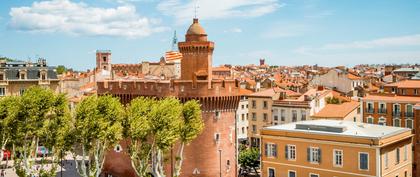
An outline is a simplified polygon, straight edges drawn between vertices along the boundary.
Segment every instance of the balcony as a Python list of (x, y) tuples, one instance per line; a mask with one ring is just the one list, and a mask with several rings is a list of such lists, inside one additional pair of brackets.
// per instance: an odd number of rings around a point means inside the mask
[(399, 111), (393, 111), (393, 114), (391, 114), (395, 117), (400, 117), (401, 116), (401, 112)]
[(405, 115), (405, 117), (414, 117), (414, 112), (406, 112)]
[(373, 114), (374, 113), (374, 109), (372, 108), (369, 109), (368, 107), (366, 110), (366, 113)]
[(378, 111), (379, 114), (386, 114), (387, 112), (388, 111), (384, 108), (380, 109)]

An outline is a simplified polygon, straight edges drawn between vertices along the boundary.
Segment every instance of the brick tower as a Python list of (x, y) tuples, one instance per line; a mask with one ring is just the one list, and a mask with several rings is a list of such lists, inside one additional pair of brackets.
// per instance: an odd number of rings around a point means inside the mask
[[(198, 19), (194, 19), (186, 34), (186, 41), (178, 43), (179, 50), (183, 56), (181, 63), (181, 79), (169, 80), (153, 80), (125, 81), (109, 80), (101, 81), (97, 83), (99, 95), (106, 94), (111, 94), (120, 98), (122, 103), (127, 104), (133, 99), (140, 96), (153, 97), (159, 98), (172, 96), (177, 98), (183, 102), (190, 100), (197, 100), (201, 103), (202, 117), (205, 125), (203, 131), (198, 137), (185, 147), (184, 152), (184, 161), (181, 173), (181, 177), (214, 177), (222, 175), (224, 177), (235, 177), (237, 172), (236, 145), (236, 128), (235, 113), (240, 100), (239, 85), (237, 80), (217, 79), (212, 79), (212, 55), (214, 47), (214, 43), (207, 40), (207, 35), (198, 22)], [(104, 173), (119, 177), (129, 177), (134, 176), (133, 171), (130, 165), (129, 158), (125, 153), (112, 151), (107, 154), (107, 159), (113, 159), (106, 161), (105, 166)], [(173, 166), (168, 159), (166, 175), (171, 176)], [(127, 149), (122, 141), (123, 149)], [(177, 152), (176, 147), (173, 152)]]
[(109, 50), (97, 50), (96, 53), (96, 66), (97, 70), (105, 70), (110, 71), (111, 69), (111, 51)]

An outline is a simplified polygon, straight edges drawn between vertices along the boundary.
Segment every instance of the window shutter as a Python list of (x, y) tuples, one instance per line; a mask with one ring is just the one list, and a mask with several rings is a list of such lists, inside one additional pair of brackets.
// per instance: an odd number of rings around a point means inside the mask
[(288, 146), (286, 144), (285, 149), (285, 158), (288, 159), (289, 159), (288, 150)]
[(268, 144), (266, 142), (264, 147), (265, 151), (265, 156), (268, 157)]
[(277, 157), (277, 144), (272, 145), (274, 146), (273, 149), (274, 147), (273, 152), (274, 157)]
[(322, 156), (321, 149), (318, 149), (318, 163), (321, 163)]
[(311, 161), (310, 156), (310, 148), (307, 148), (307, 161), (310, 162)]

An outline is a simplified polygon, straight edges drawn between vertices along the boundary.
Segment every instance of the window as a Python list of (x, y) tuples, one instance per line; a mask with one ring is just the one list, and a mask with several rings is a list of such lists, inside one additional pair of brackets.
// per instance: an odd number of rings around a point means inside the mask
[(316, 174), (310, 173), (309, 177), (319, 177), (319, 174)]
[(215, 117), (216, 119), (220, 119), (220, 112), (219, 111), (215, 111)]
[(334, 158), (333, 160), (334, 166), (342, 167), (343, 165), (343, 151), (341, 150), (333, 150), (334, 152), (333, 158)]
[(394, 87), (391, 88), (392, 93), (395, 93), (396, 92), (396, 88)]
[(292, 110), (292, 122), (296, 122), (297, 120), (297, 111), (296, 110)]
[(271, 168), (268, 168), (268, 177), (275, 177), (275, 169)]
[(23, 95), (25, 91), (25, 89), (24, 88), (20, 88), (19, 92), (21, 96), (22, 95)]
[(256, 100), (252, 100), (252, 108), (256, 108)]
[(267, 101), (263, 101), (263, 108), (265, 109), (269, 108), (268, 107)]
[(301, 112), (301, 120), (304, 121), (306, 120), (306, 112), (307, 111), (303, 110)]
[(0, 74), (0, 81), (3, 81), (4, 79), (4, 74)]
[(281, 111), (281, 121), (285, 121), (285, 111), (283, 108)]
[(413, 105), (411, 104), (407, 104), (406, 107), (406, 117), (413, 117), (414, 116)]
[(242, 127), (242, 134), (246, 133), (245, 132), (245, 127)]
[(26, 77), (25, 78), (25, 73), (21, 73), (20, 75), (20, 79), (25, 79)]
[(241, 114), (241, 118), (243, 122), (245, 119), (245, 114)]
[(416, 89), (414, 89), (414, 95), (418, 95), (418, 90)]
[(118, 153), (122, 152), (122, 148), (120, 144), (118, 144), (114, 147), (114, 151)]
[(308, 158), (307, 160), (312, 163), (320, 163), (321, 161), (321, 150), (317, 147), (311, 147), (307, 149), (307, 154)]
[(406, 90), (405, 89), (401, 89), (402, 96), (403, 95), (407, 94), (406, 93)]
[(394, 118), (393, 122), (393, 126), (398, 127), (400, 127), (401, 121), (400, 119), (396, 118)]
[(386, 170), (388, 167), (389, 161), (388, 157), (388, 153), (387, 151), (384, 155), (384, 164)]
[(274, 121), (278, 121), (278, 116), (276, 114), (274, 117)]
[(256, 121), (257, 117), (256, 119), (256, 113), (253, 112), (252, 115), (252, 120), (255, 121)]
[(396, 158), (395, 157), (396, 161), (395, 159), (395, 164), (399, 164), (400, 162), (400, 149), (401, 148), (397, 147), (395, 152)]
[(408, 176), (408, 172), (406, 171), (404, 171), (404, 177), (407, 177)]
[(404, 148), (404, 160), (405, 162), (408, 158), (408, 145), (405, 145)]
[(366, 109), (367, 113), (373, 113), (374, 111), (374, 106), (372, 102), (368, 102), (367, 105), (367, 111)]
[(359, 154), (359, 169), (362, 170), (368, 170), (369, 166), (368, 167), (369, 163), (368, 165), (369, 161), (369, 154), (367, 153), (362, 152), (360, 153)]
[(277, 145), (272, 143), (266, 143), (265, 146), (265, 153), (266, 157), (277, 157)]
[(256, 125), (252, 125), (252, 129), (254, 133), (255, 132), (257, 131)]
[(372, 124), (373, 124), (374, 120), (373, 117), (368, 117), (367, 119), (367, 123)]
[(241, 109), (243, 110), (245, 106), (246, 105), (241, 105)]
[(384, 114), (386, 114), (386, 104), (384, 103), (379, 103), (379, 113)]
[(414, 129), (413, 128), (413, 119), (406, 119), (406, 128)]
[(289, 171), (288, 173), (288, 177), (296, 177), (296, 171)]
[(294, 145), (286, 145), (285, 148), (285, 158), (289, 160), (296, 160), (296, 146)]
[(220, 138), (220, 133), (215, 133), (214, 135), (214, 139), (216, 142), (217, 144), (219, 142)]
[(268, 120), (268, 116), (267, 113), (263, 113), (263, 120), (266, 121)]
[(106, 62), (107, 58), (104, 56), (103, 58), (103, 62)]
[(378, 124), (384, 126), (386, 126), (386, 119), (382, 117), (380, 118), (379, 119)]
[(46, 80), (46, 73), (42, 73), (41, 76), (41, 80)]
[(4, 87), (0, 87), (0, 96), (5, 96), (6, 94), (6, 89)]

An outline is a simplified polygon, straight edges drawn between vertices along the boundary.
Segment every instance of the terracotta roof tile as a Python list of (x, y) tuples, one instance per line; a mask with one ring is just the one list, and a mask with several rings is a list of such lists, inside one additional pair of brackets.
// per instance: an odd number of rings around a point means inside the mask
[(344, 118), (349, 114), (360, 106), (360, 103), (355, 101), (350, 101), (352, 102), (347, 102), (340, 104), (328, 104), (319, 112), (312, 116), (314, 118)]

